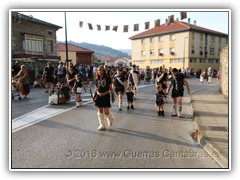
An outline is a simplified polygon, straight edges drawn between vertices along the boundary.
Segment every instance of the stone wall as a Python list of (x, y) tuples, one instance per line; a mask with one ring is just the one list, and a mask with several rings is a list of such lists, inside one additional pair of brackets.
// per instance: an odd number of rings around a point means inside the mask
[(229, 70), (228, 72), (229, 59), (228, 46), (227, 46), (223, 48), (220, 55), (220, 91), (224, 97), (228, 99), (228, 91), (229, 85), (228, 87), (229, 79)]

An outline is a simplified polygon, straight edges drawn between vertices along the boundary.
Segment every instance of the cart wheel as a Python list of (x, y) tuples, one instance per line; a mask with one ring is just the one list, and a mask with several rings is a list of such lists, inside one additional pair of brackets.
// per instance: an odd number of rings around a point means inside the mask
[(22, 100), (21, 96), (20, 98), (19, 96), (18, 100)]

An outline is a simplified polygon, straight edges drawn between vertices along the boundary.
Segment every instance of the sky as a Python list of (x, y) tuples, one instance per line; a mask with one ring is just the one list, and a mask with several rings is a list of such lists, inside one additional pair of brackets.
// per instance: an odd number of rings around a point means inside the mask
[[(230, 12), (222, 10), (222, 12), (211, 10), (206, 11), (200, 10), (194, 12), (188, 9), (184, 9), (177, 12), (164, 9), (154, 10), (139, 10), (142, 12), (138, 12), (135, 10), (119, 10), (122, 12), (119, 12), (109, 9), (104, 12), (101, 10), (86, 10), (80, 12), (76, 10), (70, 11), (66, 9), (67, 35), (67, 39), (78, 43), (85, 42), (95, 44), (108, 46), (115, 49), (131, 49), (131, 40), (128, 38), (144, 31), (145, 31), (144, 26), (145, 22), (150, 21), (150, 28), (153, 28), (154, 24), (154, 20), (160, 19), (160, 24), (163, 24), (168, 17), (173, 14), (175, 19), (179, 18), (180, 21), (180, 11), (187, 11), (187, 15), (190, 20), (192, 24), (195, 19), (198, 26), (200, 26), (221, 32), (228, 34), (229, 23), (228, 19), (229, 13)], [(57, 10), (55, 9), (50, 12), (46, 12), (46, 10), (34, 9), (30, 11), (28, 10), (24, 12), (18, 11), (26, 15), (31, 15), (35, 18), (61, 26), (62, 28), (57, 31), (57, 41), (65, 41), (65, 25), (64, 10)], [(139, 31), (133, 31), (133, 24), (139, 24)], [(123, 32), (123, 25), (129, 25), (129, 32)], [(105, 31), (105, 25), (110, 25), (111, 29), (110, 31)], [(113, 31), (112, 29), (115, 25), (119, 26), (117, 32)], [(88, 23), (91, 23), (93, 27), (93, 30), (89, 30)], [(83, 21), (83, 26), (81, 29), (78, 22)], [(97, 31), (97, 25), (101, 25), (101, 31)], [(189, 20), (187, 19), (181, 21), (187, 22)]]

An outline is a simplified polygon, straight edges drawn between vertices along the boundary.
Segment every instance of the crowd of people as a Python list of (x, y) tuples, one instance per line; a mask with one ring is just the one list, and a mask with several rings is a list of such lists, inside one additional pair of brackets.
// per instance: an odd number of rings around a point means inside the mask
[[(90, 68), (82, 65), (76, 66), (70, 63), (66, 66), (61, 62), (58, 66), (56, 71), (49, 61), (44, 68), (42, 76), (38, 76), (36, 85), (38, 85), (45, 88), (46, 92), (50, 92), (50, 87), (56, 85), (59, 89), (66, 83), (68, 91), (63, 92), (69, 101), (70, 95), (73, 91), (76, 95), (76, 100), (77, 106), (82, 106), (82, 97), (81, 99), (82, 90), (86, 91), (85, 85), (90, 80), (94, 82), (94, 90), (91, 95), (93, 101), (98, 110), (97, 114), (99, 122), (99, 130), (106, 130), (105, 117), (106, 117), (108, 126), (112, 125), (114, 119), (110, 111), (111, 105), (116, 99), (118, 104), (118, 110), (123, 111), (123, 105), (126, 104), (126, 110), (134, 109), (134, 102), (138, 97), (138, 86), (143, 79), (145, 84), (152, 82), (156, 85), (155, 101), (156, 109), (158, 116), (165, 116), (164, 111), (164, 104), (168, 102), (168, 95), (171, 89), (171, 96), (173, 100), (173, 107), (172, 116), (177, 116), (181, 117), (182, 109), (182, 99), (184, 95), (184, 87), (188, 88), (186, 93), (190, 94), (190, 87), (186, 78), (196, 75), (194, 72), (187, 69), (168, 69), (161, 67), (151, 70), (148, 66), (145, 70), (139, 69), (134, 65), (130, 68), (124, 67), (94, 66), (92, 69), (90, 74)], [(23, 64), (18, 73), (14, 74), (14, 78), (21, 78), (21, 92), (25, 99), (30, 91), (27, 80), (28, 74)], [(213, 71), (211, 67), (203, 71), (200, 75), (200, 81), (206, 77), (209, 84), (213, 75)], [(127, 102), (123, 103), (124, 94), (127, 98)]]

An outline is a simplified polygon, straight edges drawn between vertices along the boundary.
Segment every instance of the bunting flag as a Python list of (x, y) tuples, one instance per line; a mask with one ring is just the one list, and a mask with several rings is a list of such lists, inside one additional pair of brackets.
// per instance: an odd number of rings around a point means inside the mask
[(106, 31), (110, 30), (110, 26), (105, 26), (106, 28), (105, 29)]
[(139, 31), (139, 24), (134, 24), (134, 31)]
[(172, 16), (168, 16), (168, 20), (169, 24), (174, 23), (174, 15), (170, 15)]
[(99, 25), (97, 25), (97, 28), (100, 32), (101, 30), (101, 26)]
[[(99, 31), (104, 30), (104, 26), (105, 26), (105, 31), (109, 31), (111, 29), (116, 32), (117, 32), (119, 25), (110, 26), (110, 25), (101, 25), (97, 24), (97, 30)], [(165, 24), (167, 26), (173, 23), (174, 23), (174, 15), (171, 15), (166, 19)], [(186, 11), (182, 11), (180, 12), (181, 20), (188, 18), (187, 17), (187, 13)], [(156, 19), (155, 21), (154, 19), (154, 28), (159, 27), (160, 27), (160, 19)], [(150, 21), (146, 21), (148, 22), (145, 22), (143, 26), (144, 26), (145, 30), (151, 29), (150, 28)], [(129, 25), (123, 25), (123, 32), (129, 32)], [(134, 24), (133, 27), (133, 31), (139, 31), (139, 24)], [(88, 26), (89, 30), (93, 30), (93, 26), (92, 23), (85, 23), (89, 25)], [(83, 28), (83, 21), (79, 21), (79, 27), (82, 28)], [(20, 17), (19, 18), (20, 20)]]
[(79, 23), (80, 28), (84, 27), (83, 26), (83, 22), (81, 20)]
[(160, 19), (158, 19), (154, 21), (155, 23), (155, 28), (160, 26)]
[(180, 12), (181, 20), (182, 20), (187, 18), (187, 12)]
[(88, 23), (88, 26), (90, 30), (93, 30), (92, 24), (90, 23)]
[(124, 25), (124, 29), (123, 32), (128, 32), (128, 25)]
[(145, 22), (145, 30), (149, 29), (150, 25), (150, 22)]

